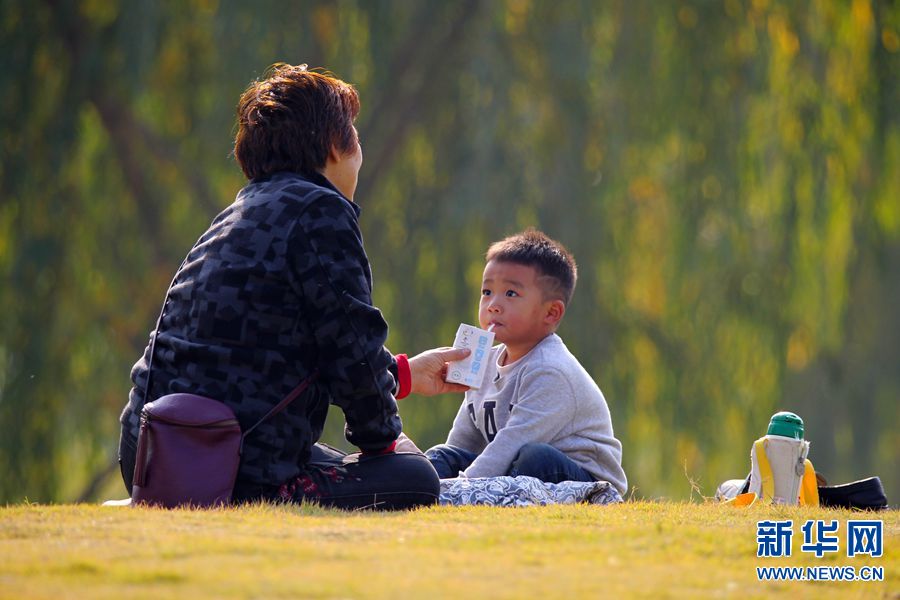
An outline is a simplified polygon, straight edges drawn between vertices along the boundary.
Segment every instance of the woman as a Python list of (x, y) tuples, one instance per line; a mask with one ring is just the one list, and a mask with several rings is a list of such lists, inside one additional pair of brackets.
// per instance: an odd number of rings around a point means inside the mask
[[(411, 392), (432, 394), (466, 389), (442, 381), (446, 362), (463, 358), (468, 351), (439, 348), (414, 357), (392, 356), (384, 347), (388, 326), (371, 301), (371, 273), (358, 224), (359, 209), (353, 200), (363, 156), (353, 122), (360, 109), (356, 89), (329, 75), (308, 71), (306, 66), (275, 65), (264, 80), (251, 84), (240, 99), (234, 153), (250, 183), (239, 192), (234, 203), (219, 215), (187, 255), (169, 291), (155, 339), (132, 370), (133, 388), (121, 417), (122, 429), (119, 453), (123, 476), (130, 493), (141, 408), (145, 403), (170, 393), (187, 392), (221, 400), (233, 410), (245, 431), (300, 384), (317, 373), (306, 390), (284, 410), (255, 428), (245, 441), (233, 497), (237, 502), (262, 498), (301, 502), (313, 499), (327, 506), (400, 508), (436, 502), (439, 480), (427, 460), (419, 454), (392, 453), (402, 427), (395, 400)], [(344, 411), (346, 439), (362, 450), (361, 455), (345, 456), (318, 444), (330, 402)], [(152, 374), (147, 383), (153, 347)]]

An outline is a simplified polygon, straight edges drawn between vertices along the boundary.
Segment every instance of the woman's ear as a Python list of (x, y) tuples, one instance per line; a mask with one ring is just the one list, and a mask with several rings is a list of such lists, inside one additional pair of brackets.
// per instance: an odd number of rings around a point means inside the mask
[(555, 328), (559, 323), (563, 317), (566, 309), (565, 303), (562, 300), (556, 299), (548, 303), (544, 319), (545, 323)]
[(332, 145), (331, 144), (328, 154), (326, 158), (326, 162), (335, 163), (339, 162), (343, 156), (343, 153), (338, 150), (336, 146)]

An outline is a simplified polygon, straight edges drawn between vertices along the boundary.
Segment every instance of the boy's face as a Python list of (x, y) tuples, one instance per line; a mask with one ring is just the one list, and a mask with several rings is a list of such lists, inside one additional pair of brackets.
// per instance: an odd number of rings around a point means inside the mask
[(487, 263), (484, 271), (479, 312), (479, 321), (482, 328), (486, 329), (492, 325), (496, 340), (507, 345), (508, 362), (516, 361), (555, 328), (565, 308), (560, 300), (545, 300), (543, 290), (538, 286), (536, 270), (532, 267), (508, 262), (500, 262), (492, 260)]

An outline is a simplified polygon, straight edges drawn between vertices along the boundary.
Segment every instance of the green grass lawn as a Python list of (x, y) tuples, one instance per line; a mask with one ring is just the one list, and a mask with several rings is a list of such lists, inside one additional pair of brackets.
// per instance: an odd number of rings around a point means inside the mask
[[(5, 598), (316, 598), (464, 598), (731, 597), (900, 598), (900, 512), (864, 513), (807, 508), (763, 507), (736, 509), (711, 503), (632, 502), (615, 506), (558, 506), (512, 509), (438, 507), (403, 513), (347, 513), (308, 507), (261, 505), (207, 511), (140, 509), (86, 505), (45, 506), (24, 504), (0, 508), (0, 597)], [(758, 582), (756, 566), (883, 566), (884, 582)], [(846, 520), (872, 518), (884, 521), (883, 557), (846, 557)], [(757, 558), (757, 520), (794, 519), (793, 556), (781, 559)], [(839, 520), (840, 552), (820, 558), (802, 551), (801, 525), (808, 519)]]

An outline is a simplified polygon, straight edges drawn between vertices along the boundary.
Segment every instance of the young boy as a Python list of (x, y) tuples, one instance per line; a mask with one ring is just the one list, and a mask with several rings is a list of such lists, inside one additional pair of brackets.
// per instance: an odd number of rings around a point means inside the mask
[(599, 388), (555, 332), (565, 312), (576, 283), (576, 264), (565, 248), (539, 231), (531, 229), (493, 244), (487, 251), (478, 318), (482, 329), (491, 327), (499, 344), (491, 349), (483, 387), (467, 391), (446, 442), (425, 452), (441, 478), (530, 475), (547, 482), (609, 480), (624, 496), (628, 484), (621, 465), (621, 444), (614, 436), (609, 409)]

